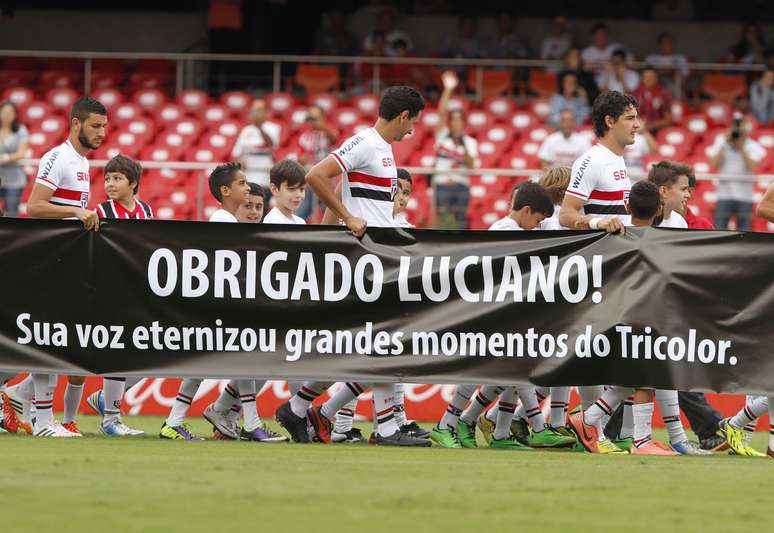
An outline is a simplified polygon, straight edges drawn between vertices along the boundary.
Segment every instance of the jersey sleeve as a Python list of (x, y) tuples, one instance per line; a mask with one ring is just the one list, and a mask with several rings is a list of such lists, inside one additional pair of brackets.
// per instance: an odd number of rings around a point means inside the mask
[(93, 210), (97, 213), (98, 217), (102, 219), (107, 218), (106, 214), (101, 204), (98, 204)]
[(336, 150), (331, 154), (344, 172), (349, 172), (356, 169), (364, 167), (366, 164), (368, 153), (366, 138), (363, 134), (358, 134), (348, 139)]
[(597, 178), (598, 171), (591, 162), (592, 156), (588, 152), (574, 162), (571, 173), (570, 183), (566, 191), (567, 194), (580, 199), (587, 200), (595, 187)]
[(44, 155), (39, 164), (35, 182), (49, 188), (54, 191), (60, 188), (63, 176), (59, 159), (60, 157), (60, 150), (52, 150)]

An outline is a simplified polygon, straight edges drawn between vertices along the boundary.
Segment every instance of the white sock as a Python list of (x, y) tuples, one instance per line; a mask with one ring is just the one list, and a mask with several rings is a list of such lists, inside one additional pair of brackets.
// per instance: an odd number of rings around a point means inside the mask
[(106, 377), (103, 381), (104, 405), (104, 414), (102, 422), (105, 426), (116, 421), (120, 420), (122, 398), (125, 391), (126, 381), (122, 378), (114, 378)]
[(450, 429), (456, 431), (457, 423), (465, 407), (476, 390), (476, 386), (472, 385), (456, 385), (455, 392), (451, 401), (448, 405), (441, 419), (438, 424), (438, 428), (443, 429)]
[(35, 396), (34, 404), (36, 411), (36, 416), (35, 427), (38, 428), (49, 424), (53, 422), (53, 397), (54, 387), (51, 386), (51, 382), (57, 377), (46, 374), (33, 374), (33, 380)]
[(479, 416), (497, 397), (505, 388), (498, 386), (485, 385), (480, 387), (474, 396), (468, 407), (464, 410), (459, 419), (469, 425), (474, 425)]
[(623, 407), (622, 425), (619, 434), (619, 438), (624, 439), (629, 438), (633, 438), (634, 432), (633, 407), (633, 396), (629, 396), (624, 400)]
[(579, 386), (578, 391), (581, 398), (581, 407), (584, 412), (588, 410), (594, 403), (597, 399), (601, 397), (605, 390), (603, 386)]
[(631, 408), (633, 419), (633, 444), (638, 448), (645, 444), (651, 439), (652, 431), (652, 421), (654, 410), (654, 402), (640, 404), (634, 404)]
[(262, 421), (257, 411), (256, 396), (256, 384), (254, 380), (249, 379), (247, 380), (239, 380), (238, 385), (240, 393), (240, 400), (242, 407), (242, 411), (244, 423), (244, 429), (249, 432), (254, 430), (262, 425)]
[(7, 388), (7, 392), (12, 390), (21, 398), (28, 401), (32, 401), (35, 397), (35, 390), (33, 378), (33, 374), (29, 374), (25, 379), (13, 386)]
[(662, 418), (666, 426), (670, 439), (670, 443), (675, 444), (686, 441), (687, 437), (684, 430), (680, 416), (680, 411), (677, 391), (671, 390), (656, 390), (656, 398)]
[(736, 429), (741, 429), (750, 424), (754, 424), (755, 421), (766, 413), (768, 409), (768, 398), (764, 396), (757, 396), (747, 395), (745, 405), (736, 415), (729, 419), (729, 424)]
[(235, 403), (240, 403), (240, 393), (242, 392), (240, 386), (241, 382), (239, 380), (231, 379), (226, 385), (214, 403), (213, 407), (215, 411), (224, 412), (230, 410)]
[(571, 387), (551, 387), (550, 392), (551, 403), (550, 404), (550, 411), (551, 425), (555, 427), (562, 427), (566, 425), (566, 419), (571, 391)]
[(170, 414), (166, 420), (166, 424), (171, 427), (181, 426), (184, 422), (189, 408), (203, 379), (197, 379), (187, 378), (182, 380), (178, 393), (172, 407)]
[(517, 386), (515, 389), (523, 406), (526, 417), (529, 422), (531, 427), (534, 432), (539, 432), (544, 430), (546, 425), (544, 416), (540, 407), (535, 387), (527, 385), (528, 386)]
[(495, 424), (497, 419), (498, 409), (499, 399), (497, 403), (496, 401), (490, 408), (485, 411), (485, 415), (486, 419)]
[(286, 383), (291, 397), (297, 394), (304, 382), (290, 381)]
[(357, 399), (353, 399), (337, 411), (335, 416), (334, 431), (342, 434), (346, 433), (352, 429), (357, 401)]
[(497, 440), (503, 440), (510, 437), (510, 425), (513, 418), (515, 409), (516, 391), (515, 387), (507, 387), (501, 394), (499, 399), (497, 416), (495, 429), (493, 437)]
[(394, 413), (394, 384), (378, 384), (373, 386), (373, 395), (374, 407), (376, 411), (377, 429), (377, 433), (382, 437), (389, 437), (400, 430), (395, 420)]
[(404, 395), (404, 383), (395, 383), (394, 410), (395, 421), (400, 428), (401, 427), (408, 424), (408, 420), (405, 412)]
[(631, 388), (616, 386), (612, 386), (607, 389), (584, 413), (584, 420), (586, 424), (593, 425), (597, 428), (601, 439), (603, 436), (603, 429), (613, 412), (625, 397), (631, 394), (632, 390)]
[(357, 398), (361, 394), (365, 391), (365, 387), (359, 383), (355, 382), (346, 382), (340, 386), (338, 390), (321, 406), (320, 414), (330, 420), (334, 420), (337, 412), (346, 405)]
[(83, 384), (77, 385), (68, 382), (64, 395), (64, 410), (62, 422), (66, 424), (74, 422), (79, 409), (83, 393)]
[(291, 398), (289, 402), (292, 412), (299, 417), (306, 417), (306, 414), (313, 401), (318, 397), (326, 390), (330, 383), (312, 382), (304, 382), (299, 389)]

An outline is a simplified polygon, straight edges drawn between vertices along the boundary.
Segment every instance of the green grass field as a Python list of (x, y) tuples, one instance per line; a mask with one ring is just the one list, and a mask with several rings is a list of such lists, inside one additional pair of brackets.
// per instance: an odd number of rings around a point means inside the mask
[[(25, 436), (0, 435), (0, 531), (60, 531), (169, 531), (214, 532), (227, 531), (399, 531), (489, 532), (499, 531), (627, 531), (770, 531), (766, 510), (774, 499), (774, 461), (719, 455), (707, 458), (640, 458), (555, 451), (516, 452), (495, 450), (399, 449), (361, 445), (276, 445), (215, 441), (192, 443), (162, 441), (155, 437), (162, 419), (153, 417), (131, 417), (131, 424), (153, 436), (134, 439), (108, 439), (97, 435), (97, 417), (83, 415), (78, 421), (86, 437), (72, 440), (33, 439)], [(194, 418), (193, 427), (200, 435), (208, 435), (207, 422)], [(759, 433), (753, 445), (765, 451), (766, 435)]]

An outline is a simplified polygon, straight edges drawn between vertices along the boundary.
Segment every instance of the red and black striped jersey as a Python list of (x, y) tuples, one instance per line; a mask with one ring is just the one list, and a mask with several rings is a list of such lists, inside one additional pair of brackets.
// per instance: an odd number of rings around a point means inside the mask
[(135, 207), (133, 211), (129, 211), (119, 203), (110, 199), (96, 206), (95, 210), (100, 218), (142, 219), (153, 219), (153, 213), (151, 207), (146, 203), (140, 200), (135, 200)]

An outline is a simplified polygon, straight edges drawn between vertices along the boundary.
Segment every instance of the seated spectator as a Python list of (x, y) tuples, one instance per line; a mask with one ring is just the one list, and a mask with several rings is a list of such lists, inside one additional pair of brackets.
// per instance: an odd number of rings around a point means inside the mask
[[(448, 110), (448, 99), (459, 84), (459, 79), (453, 71), (447, 71), (442, 74), (443, 90), (438, 106), (439, 121), (436, 133), (436, 170), (447, 170), (457, 168), (475, 168), (481, 165), (478, 159), (478, 144), (475, 138), (465, 134), (465, 116), (461, 110)], [(467, 214), (469, 199), (469, 176), (465, 174), (445, 173), (433, 174), (432, 180), (436, 206), (443, 227), (451, 224), (458, 229), (465, 229), (467, 225)]]
[(683, 77), (687, 76), (689, 72), (687, 66), (687, 59), (685, 55), (674, 52), (674, 39), (672, 35), (668, 33), (661, 33), (658, 37), (657, 41), (658, 49), (658, 53), (649, 54), (645, 59), (646, 63), (656, 68), (660, 77), (669, 79), (673, 79), (675, 70), (679, 71)]
[(559, 79), (559, 93), (551, 97), (550, 102), (550, 111), (548, 123), (555, 127), (559, 126), (562, 111), (572, 111), (578, 125), (583, 124), (589, 116), (590, 108), (587, 94), (583, 88), (579, 87), (576, 75), (571, 72), (564, 72)]
[(593, 26), (591, 30), (591, 44), (583, 49), (581, 56), (583, 62), (596, 76), (600, 76), (604, 71), (614, 51), (624, 47), (617, 43), (611, 43), (609, 40), (609, 34), (607, 26), (601, 22)]
[(357, 55), (358, 51), (357, 41), (354, 35), (346, 28), (344, 15), (339, 11), (332, 11), (323, 16), (322, 21), (322, 26), (317, 32), (315, 39), (315, 53), (320, 55), (343, 56)]
[(567, 18), (563, 16), (558, 16), (553, 18), (550, 33), (541, 43), (540, 59), (557, 60), (563, 59), (565, 55), (570, 49), (573, 43), (573, 37), (569, 30), (569, 23)]
[(645, 158), (651, 154), (655, 154), (658, 148), (658, 144), (652, 134), (648, 131), (647, 122), (642, 120), (642, 128), (635, 135), (633, 144), (626, 146), (623, 156), (625, 162), (632, 182), (633, 183), (647, 177), (645, 170), (644, 163)]
[(561, 112), (557, 131), (547, 136), (543, 141), (538, 152), (543, 168), (548, 168), (556, 166), (567, 166), (571, 167), (576, 159), (587, 150), (591, 148), (591, 144), (587, 136), (576, 132), (577, 123), (574, 111), (566, 110)]
[(627, 53), (622, 49), (617, 49), (612, 54), (602, 74), (597, 79), (598, 85), (602, 91), (616, 91), (624, 93), (631, 93), (635, 91), (639, 85), (640, 79), (638, 73), (627, 66)]
[(531, 51), (529, 43), (527, 39), (516, 31), (513, 17), (507, 13), (501, 13), (497, 19), (497, 32), (489, 41), (485, 49), (485, 55), (490, 58), (507, 59), (522, 59), (531, 57)]
[(372, 56), (377, 56), (374, 52), (374, 39), (377, 34), (382, 34), (386, 43), (385, 50), (386, 55), (390, 56), (394, 55), (393, 50), (393, 44), (398, 40), (404, 41), (407, 45), (408, 50), (414, 50), (413, 42), (410, 36), (406, 31), (396, 28), (395, 14), (392, 9), (387, 8), (381, 12), (375, 24), (375, 29), (365, 39), (363, 43), (363, 52)]
[(742, 33), (738, 42), (730, 49), (729, 60), (740, 63), (763, 63), (765, 60), (765, 51), (766, 47), (763, 32), (759, 25), (752, 23), (748, 23), (743, 26)]
[(639, 114), (647, 126), (648, 131), (654, 134), (660, 129), (671, 125), (673, 121), (671, 112), (672, 100), (670, 92), (664, 88), (659, 84), (658, 75), (655, 69), (648, 65), (642, 72), (642, 82), (633, 95), (637, 100)]
[(13, 103), (7, 101), (0, 104), (0, 198), (2, 202), (0, 210), (4, 209), (6, 216), (18, 216), (18, 209), (23, 192), (27, 184), (28, 178), (18, 161), (24, 157), (28, 146), (28, 132), (25, 126), (20, 124), (17, 109)]
[(774, 118), (774, 69), (767, 69), (759, 80), (753, 83), (750, 89), (750, 102), (751, 112), (760, 123), (767, 126)]
[(593, 103), (599, 91), (594, 75), (581, 61), (581, 52), (577, 47), (573, 47), (568, 50), (564, 57), (564, 66), (559, 74), (559, 79), (567, 72), (573, 73), (576, 77), (579, 86), (586, 91), (589, 103)]

